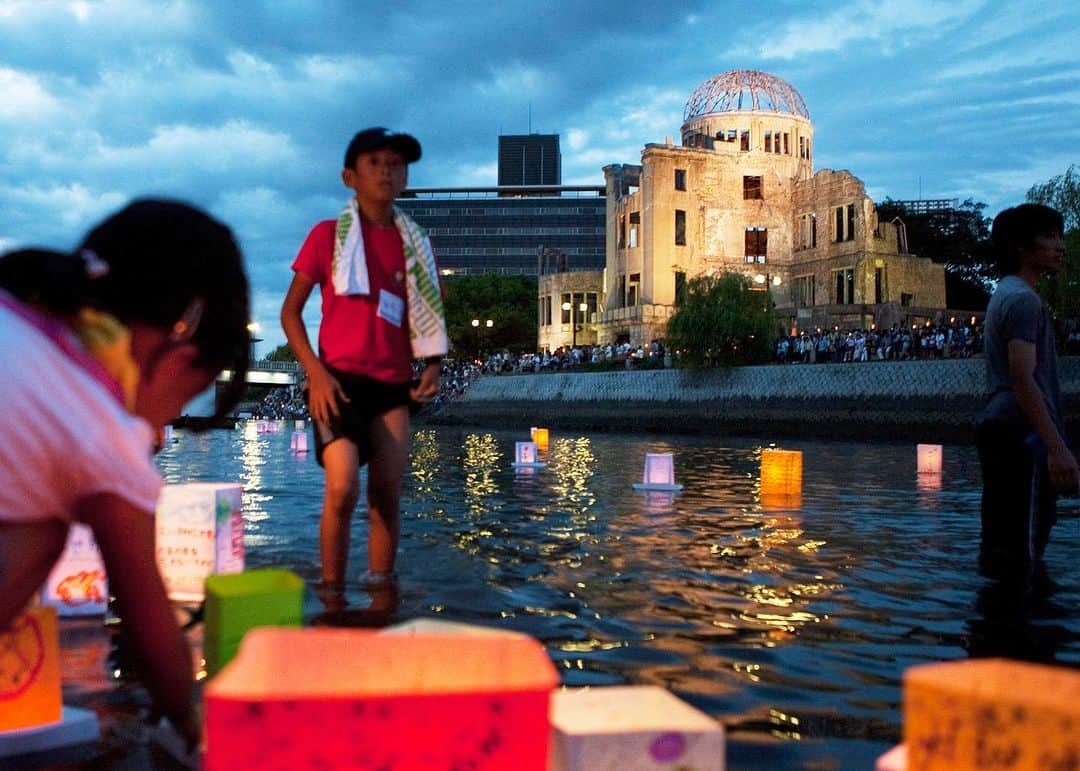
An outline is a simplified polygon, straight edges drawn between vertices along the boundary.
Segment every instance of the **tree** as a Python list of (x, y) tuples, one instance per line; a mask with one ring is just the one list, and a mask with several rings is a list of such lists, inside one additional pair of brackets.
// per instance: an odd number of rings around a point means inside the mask
[(957, 207), (923, 213), (911, 213), (900, 203), (887, 198), (877, 205), (878, 220), (886, 223), (897, 217), (905, 224), (909, 252), (929, 258), (934, 262), (944, 264), (945, 272), (946, 306), (953, 309), (980, 310), (985, 308), (989, 298), (993, 280), (996, 276), (990, 242), (990, 219), (983, 214), (987, 204), (967, 199)]
[(1065, 222), (1065, 254), (1061, 272), (1054, 279), (1044, 279), (1044, 297), (1057, 316), (1072, 319), (1080, 318), (1080, 172), (1075, 165), (1071, 165), (1065, 173), (1054, 177), (1046, 182), (1032, 186), (1026, 194), (1026, 201), (1054, 207), (1063, 215)]
[[(452, 350), (457, 355), (473, 355), (482, 347), (484, 351), (507, 350), (516, 352), (536, 350), (537, 342), (537, 284), (534, 278), (516, 276), (481, 275), (449, 277), (445, 283), (445, 303), (448, 329)], [(471, 323), (474, 318), (480, 321), (480, 327), (474, 328)], [(490, 319), (494, 324), (489, 328), (484, 324)]]
[(679, 351), (683, 362), (699, 367), (710, 364), (731, 365), (760, 363), (770, 360), (776, 335), (776, 323), (769, 291), (753, 289), (748, 278), (740, 274), (731, 272), (716, 276), (703, 275), (688, 280), (685, 302), (679, 305), (667, 325), (666, 342), (669, 349)]
[(272, 361), (294, 362), (298, 360), (290, 346), (286, 343), (278, 346), (265, 356), (265, 360)]

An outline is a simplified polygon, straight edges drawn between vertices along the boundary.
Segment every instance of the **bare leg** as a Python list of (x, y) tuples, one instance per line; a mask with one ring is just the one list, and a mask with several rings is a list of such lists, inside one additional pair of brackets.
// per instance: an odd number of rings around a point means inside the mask
[(0, 628), (4, 627), (23, 611), (33, 595), (45, 582), (51, 569), (63, 551), (68, 531), (68, 524), (59, 520), (21, 524), (17, 523), (0, 523)]
[(408, 407), (402, 406), (374, 418), (372, 426), (373, 455), (369, 464), (368, 489), (368, 503), (370, 526), (368, 549), (368, 567), (371, 574), (384, 574), (393, 572), (399, 537), (399, 512), (401, 481), (408, 459), (410, 442)]
[(344, 581), (349, 549), (351, 517), (359, 498), (358, 453), (356, 445), (348, 439), (339, 438), (325, 447), (323, 453), (323, 462), (325, 473), (325, 490), (320, 529), (320, 544), (323, 580), (325, 584), (340, 584)]

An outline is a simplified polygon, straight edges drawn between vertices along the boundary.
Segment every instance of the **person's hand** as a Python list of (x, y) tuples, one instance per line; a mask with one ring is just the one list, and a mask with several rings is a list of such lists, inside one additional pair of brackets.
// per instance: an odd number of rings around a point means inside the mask
[(1051, 481), (1055, 489), (1060, 493), (1065, 494), (1076, 493), (1080, 484), (1080, 467), (1071, 451), (1066, 446), (1062, 445), (1049, 451), (1047, 457), (1048, 468)]
[(441, 365), (436, 362), (428, 364), (423, 371), (418, 385), (410, 389), (410, 397), (415, 403), (425, 404), (430, 402), (437, 395), (439, 388), (439, 382), (441, 370)]
[(308, 373), (309, 403), (309, 413), (313, 419), (326, 423), (340, 415), (339, 404), (350, 401), (337, 379), (325, 368), (320, 365)]

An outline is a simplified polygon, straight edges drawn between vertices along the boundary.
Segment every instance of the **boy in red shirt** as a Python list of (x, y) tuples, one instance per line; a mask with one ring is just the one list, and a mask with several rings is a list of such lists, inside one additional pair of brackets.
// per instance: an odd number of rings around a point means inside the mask
[[(393, 204), (407, 185), (407, 164), (420, 160), (421, 148), (415, 137), (374, 127), (357, 133), (346, 150), (342, 180), (355, 193), (337, 220), (326, 220), (314, 225), (293, 264), (294, 276), (280, 312), (285, 336), (307, 374), (309, 411), (313, 420), (317, 461), (324, 467), (326, 483), (320, 529), (324, 601), (330, 610), (341, 606), (349, 546), (351, 517), (359, 497), (359, 468), (368, 462), (368, 509), (369, 517), (368, 566), (371, 582), (382, 583), (392, 579), (399, 536), (400, 487), (409, 452), (409, 403), (428, 403), (438, 392), (441, 361), (448, 347), (438, 275), (430, 245), (422, 230)], [(316, 356), (303, 323), (302, 310), (315, 286), (321, 287), (322, 313)], [(426, 362), (418, 384), (412, 385), (412, 360)]]

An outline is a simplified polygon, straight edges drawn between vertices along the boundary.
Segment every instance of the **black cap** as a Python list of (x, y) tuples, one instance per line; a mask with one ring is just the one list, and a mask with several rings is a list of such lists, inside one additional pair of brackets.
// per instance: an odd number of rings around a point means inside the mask
[(357, 133), (350, 142), (346, 151), (344, 161), (344, 168), (354, 168), (356, 160), (358, 155), (385, 147), (389, 147), (398, 152), (407, 163), (413, 163), (421, 158), (421, 147), (418, 141), (410, 135), (403, 133), (396, 133), (382, 127), (376, 127), (363, 130)]

